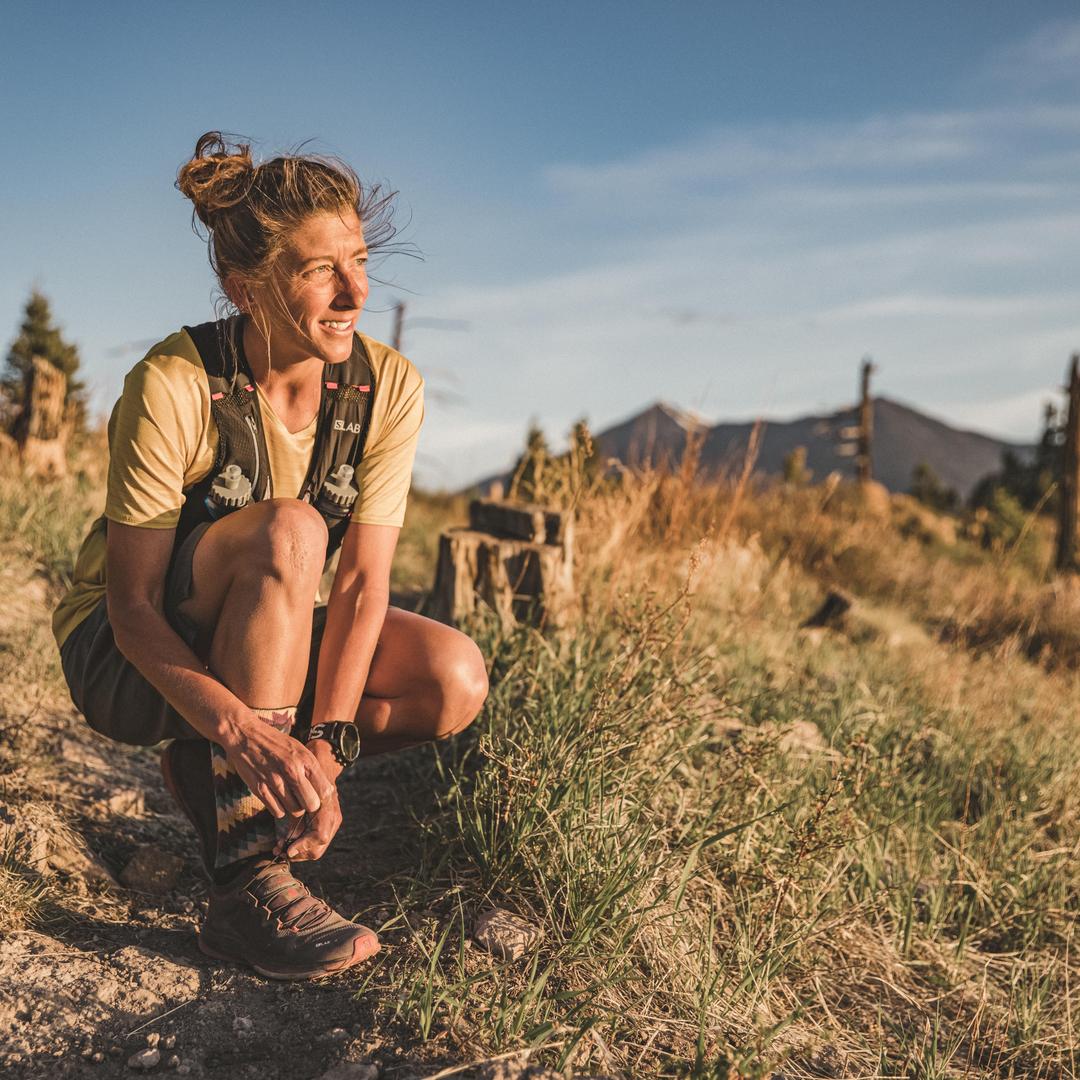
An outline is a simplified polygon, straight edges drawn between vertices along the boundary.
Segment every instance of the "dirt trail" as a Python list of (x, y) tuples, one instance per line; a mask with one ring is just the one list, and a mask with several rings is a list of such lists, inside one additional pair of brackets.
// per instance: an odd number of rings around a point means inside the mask
[[(368, 1004), (354, 998), (370, 969), (366, 967), (320, 982), (279, 983), (212, 961), (197, 949), (195, 933), (205, 904), (206, 886), (197, 862), (193, 833), (163, 787), (155, 751), (121, 748), (92, 732), (59, 693), (54, 669), (52, 685), (38, 693), (26, 712), (43, 753), (0, 776), (0, 857), (24, 880), (45, 882), (44, 924), (11, 932), (0, 939), (0, 1071), (5, 1077), (78, 1078), (171, 1074), (199, 1077), (258, 1077), (270, 1080), (417, 1079), (453, 1063), (430, 1047), (402, 1048), (402, 1033), (381, 1029)], [(413, 815), (421, 808), (402, 806), (385, 760), (362, 761), (341, 786), (344, 824), (328, 856), (298, 873), (342, 912), (378, 929), (386, 951), (409, 938), (394, 892), (409, 869)], [(49, 603), (39, 580), (9, 565), (0, 571), (8, 598), (0, 618), (0, 679), (7, 691), (0, 705), (11, 715), (13, 683), (21, 674), (3, 663), (5, 653), (28, 665), (17, 644), (47, 631)], [(164, 852), (159, 892), (138, 891), (122, 883), (125, 867), (139, 851)], [(150, 1066), (142, 1070), (128, 1060), (141, 1053)]]

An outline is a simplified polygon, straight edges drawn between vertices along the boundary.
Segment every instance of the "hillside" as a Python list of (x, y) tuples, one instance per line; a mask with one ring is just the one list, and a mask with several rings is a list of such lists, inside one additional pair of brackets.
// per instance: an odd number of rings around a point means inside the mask
[[(577, 503), (577, 618), (562, 638), (504, 626), (482, 612), (467, 628), (488, 661), (492, 690), (481, 717), (462, 737), (363, 762), (342, 784), (344, 824), (326, 858), (302, 874), (345, 912), (378, 929), (385, 946), (368, 968), (317, 984), (273, 984), (202, 956), (194, 937), (207, 895), (188, 831), (160, 783), (153, 749), (119, 748), (92, 733), (67, 702), (47, 624), (81, 530), (102, 499), (100, 459), (65, 482), (32, 486), (0, 468), (0, 531), (7, 600), (0, 621), (0, 1026), (3, 1075), (47, 1080), (130, 1076), (129, 1056), (158, 1049), (182, 1076), (276, 1080), (601, 1080), (775, 1078), (1076, 1076), (1080, 970), (1072, 934), (1080, 915), (1080, 751), (1073, 718), (1080, 713), (1080, 585), (1044, 576), (1051, 542), (1037, 521), (1021, 546), (983, 548), (904, 496), (872, 510), (845, 484), (751, 491), (643, 469), (613, 485), (566, 477)], [(438, 530), (463, 519), (463, 503), (413, 497), (394, 568), (394, 587), (411, 591), (431, 581)], [(496, 903), (542, 930), (541, 940), (517, 960), (496, 960), (472, 939), (475, 914)], [(124, 870), (148, 846), (165, 853), (172, 878), (139, 888)], [(848, 614), (809, 626), (828, 591), (842, 585), (854, 602)]]
[[(929, 465), (945, 485), (966, 499), (981, 479), (998, 470), (1005, 450), (1023, 457), (1032, 452), (1032, 447), (956, 427), (889, 398), (875, 398), (874, 476), (891, 491), (902, 493), (910, 488), (914, 469), (923, 462)], [(639, 413), (592, 435), (601, 455), (630, 464), (655, 463), (680, 457), (689, 431), (704, 435), (700, 461), (705, 470), (737, 468), (741, 462), (753, 422), (722, 422), (712, 425), (668, 403), (658, 402)], [(798, 447), (807, 449), (807, 466), (818, 481), (834, 471), (847, 478), (854, 475), (853, 459), (837, 453), (840, 431), (856, 422), (852, 410), (809, 416), (787, 421), (765, 420), (756, 467), (761, 474), (781, 475), (785, 457)], [(495, 480), (507, 482), (505, 473), (481, 480), (476, 486), (486, 491)]]

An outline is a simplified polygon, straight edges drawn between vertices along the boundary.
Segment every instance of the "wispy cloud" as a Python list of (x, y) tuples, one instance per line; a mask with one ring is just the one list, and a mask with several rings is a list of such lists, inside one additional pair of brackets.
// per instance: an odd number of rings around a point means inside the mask
[(1007, 47), (991, 58), (987, 65), (987, 74), (992, 78), (1035, 88), (1048, 88), (1056, 84), (1076, 85), (1080, 80), (1080, 16), (1050, 21), (1039, 27), (1023, 40)]

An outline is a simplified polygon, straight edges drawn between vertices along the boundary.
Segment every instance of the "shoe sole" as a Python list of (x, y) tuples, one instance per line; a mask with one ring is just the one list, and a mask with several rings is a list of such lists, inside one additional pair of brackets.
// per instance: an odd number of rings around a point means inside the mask
[(281, 981), (310, 980), (337, 974), (366, 960), (380, 949), (380, 943), (374, 933), (370, 931), (354, 940), (353, 955), (331, 965), (325, 965), (312, 969), (300, 971), (275, 971), (265, 967), (241, 955), (235, 955), (209, 944), (201, 931), (198, 937), (199, 948), (206, 955), (216, 960), (239, 964), (245, 964), (264, 977)]

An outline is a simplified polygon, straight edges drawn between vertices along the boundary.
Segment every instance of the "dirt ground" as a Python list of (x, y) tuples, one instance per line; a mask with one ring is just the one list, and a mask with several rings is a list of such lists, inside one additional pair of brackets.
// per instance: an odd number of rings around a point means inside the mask
[[(411, 1080), (438, 1075), (512, 1077), (555, 1075), (512, 1058), (469, 1069), (461, 1049), (412, 1041), (407, 1031), (375, 1016), (372, 991), (358, 1001), (370, 964), (319, 982), (275, 982), (207, 958), (197, 948), (196, 933), (206, 902), (206, 883), (197, 861), (194, 834), (162, 784), (156, 750), (120, 747), (94, 734), (59, 692), (37, 685), (26, 706), (38, 752), (0, 777), (0, 853), (21, 879), (47, 887), (36, 928), (15, 930), (0, 938), (0, 1073), (10, 1078), (98, 1078), (161, 1074), (197, 1077), (258, 1077), (264, 1080)], [(384, 952), (408, 946), (415, 922), (400, 892), (409, 872), (424, 792), (401, 795), (401, 770), (384, 758), (359, 762), (340, 782), (344, 825), (322, 861), (297, 866), (298, 875), (342, 913), (378, 930)], [(1, 621), (0, 661), (5, 652), (27, 665), (13, 641), (47, 632), (49, 602), (39, 581), (6, 567), (0, 574), (8, 599)], [(0, 681), (9, 692), (18, 673), (0, 663)], [(147, 861), (137, 879), (124, 872), (134, 858)], [(9, 693), (0, 708), (13, 710)]]

